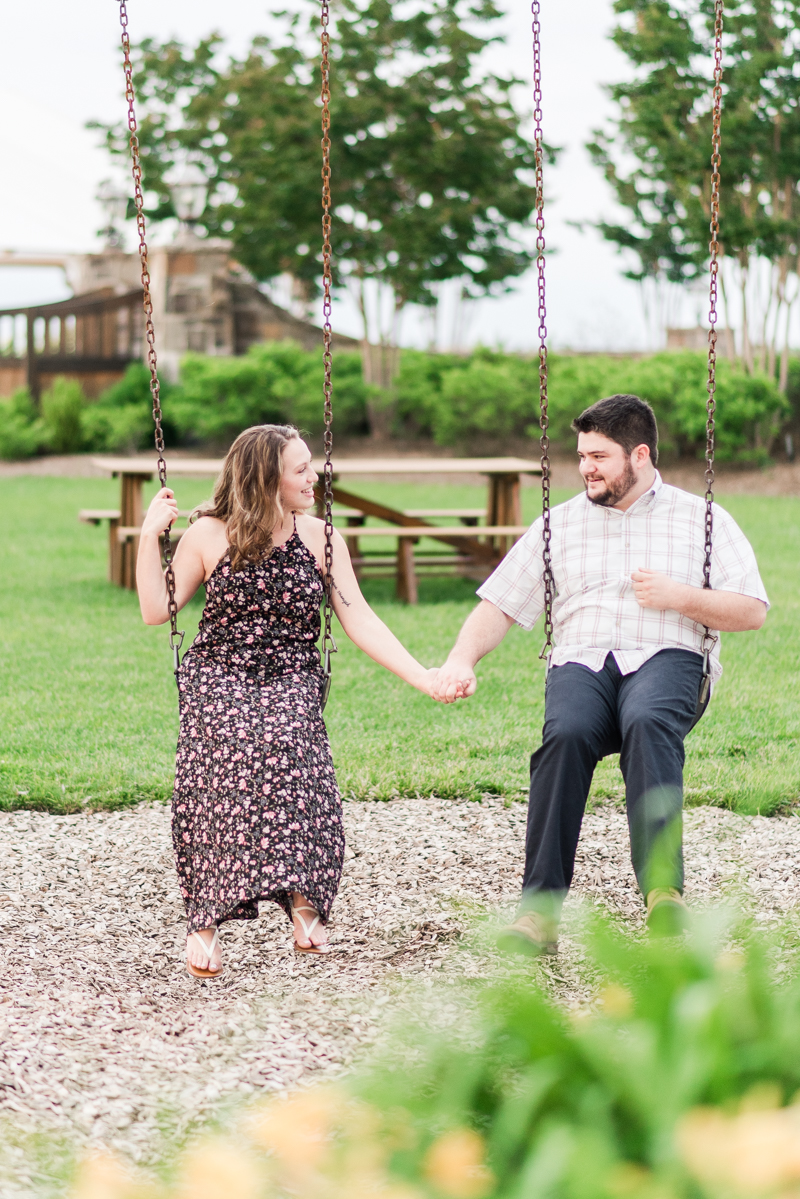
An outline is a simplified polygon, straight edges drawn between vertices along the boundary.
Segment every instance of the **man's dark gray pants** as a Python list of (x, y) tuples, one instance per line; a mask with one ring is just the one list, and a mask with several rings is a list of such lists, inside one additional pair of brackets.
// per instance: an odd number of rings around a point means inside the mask
[[(610, 652), (600, 673), (573, 662), (550, 668), (546, 684), (545, 717), (542, 747), (532, 755), (522, 906), (556, 915), (571, 883), (582, 820), (594, 770), (600, 758), (618, 752), (624, 778), (632, 860), (639, 886), (644, 894), (654, 885), (683, 888), (683, 860), (678, 832), (682, 806), (684, 742), (695, 715), (702, 670), (702, 657), (684, 649), (666, 649), (657, 653), (634, 672), (623, 676)], [(668, 825), (673, 835), (665, 834), (654, 860), (653, 848)], [(657, 877), (652, 863), (658, 859)]]

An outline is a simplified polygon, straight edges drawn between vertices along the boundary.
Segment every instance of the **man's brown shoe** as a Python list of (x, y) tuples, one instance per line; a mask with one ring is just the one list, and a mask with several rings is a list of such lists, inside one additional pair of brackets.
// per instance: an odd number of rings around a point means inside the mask
[(647, 926), (653, 936), (676, 936), (687, 929), (689, 921), (688, 908), (678, 888), (655, 888), (648, 892), (646, 899), (647, 907)]
[(506, 951), (533, 957), (557, 952), (558, 922), (533, 910), (522, 914), (509, 926), (501, 930), (497, 938), (498, 947)]

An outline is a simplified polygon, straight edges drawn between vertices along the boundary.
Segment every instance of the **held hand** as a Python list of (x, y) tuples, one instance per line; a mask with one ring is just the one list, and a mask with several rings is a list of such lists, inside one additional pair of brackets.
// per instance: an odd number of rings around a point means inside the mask
[(436, 698), (435, 691), (439, 673), (439, 668), (433, 668), (427, 669), (420, 685), (420, 689), (432, 699)]
[[(431, 668), (426, 673), (423, 688), (430, 698), (437, 702), (454, 702), (451, 700), (440, 698), (439, 687), (440, 668)], [(460, 683), (454, 699), (464, 698), (463, 689)]]
[(665, 574), (640, 568), (631, 574), (635, 598), (642, 608), (664, 610), (670, 609), (680, 611), (682, 599), (687, 587), (675, 581)]
[(436, 690), (439, 673), (439, 668), (434, 667), (426, 669), (422, 668), (422, 673), (412, 685), (433, 699), (437, 699)]
[(150, 504), (142, 525), (142, 535), (153, 534), (159, 535), (166, 529), (172, 526), (178, 515), (178, 508), (173, 492), (170, 488), (164, 487), (156, 494)]
[(477, 687), (477, 680), (473, 668), (468, 664), (448, 661), (438, 672), (438, 676), (434, 683), (433, 698), (440, 702), (447, 703), (452, 703), (459, 699), (466, 699), (473, 695)]

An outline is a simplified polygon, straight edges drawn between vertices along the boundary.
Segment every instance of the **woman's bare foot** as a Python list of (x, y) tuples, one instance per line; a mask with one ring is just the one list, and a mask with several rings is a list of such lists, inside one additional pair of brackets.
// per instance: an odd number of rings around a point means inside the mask
[(294, 940), (300, 948), (320, 947), (328, 944), (328, 935), (327, 930), (317, 912), (307, 900), (299, 892), (293, 892), (291, 899), (293, 914)]
[(187, 938), (187, 963), (201, 970), (209, 970), (215, 973), (220, 972), (222, 968), (221, 957), (221, 950), (217, 939), (210, 956), (208, 951), (214, 940), (214, 935), (218, 931), (214, 928), (207, 928), (191, 934)]

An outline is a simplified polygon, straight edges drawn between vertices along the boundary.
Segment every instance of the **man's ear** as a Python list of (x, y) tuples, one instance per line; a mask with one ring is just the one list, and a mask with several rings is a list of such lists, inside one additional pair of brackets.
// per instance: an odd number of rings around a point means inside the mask
[(650, 451), (648, 445), (641, 444), (636, 447), (632, 453), (632, 462), (636, 468), (641, 469), (650, 461)]

